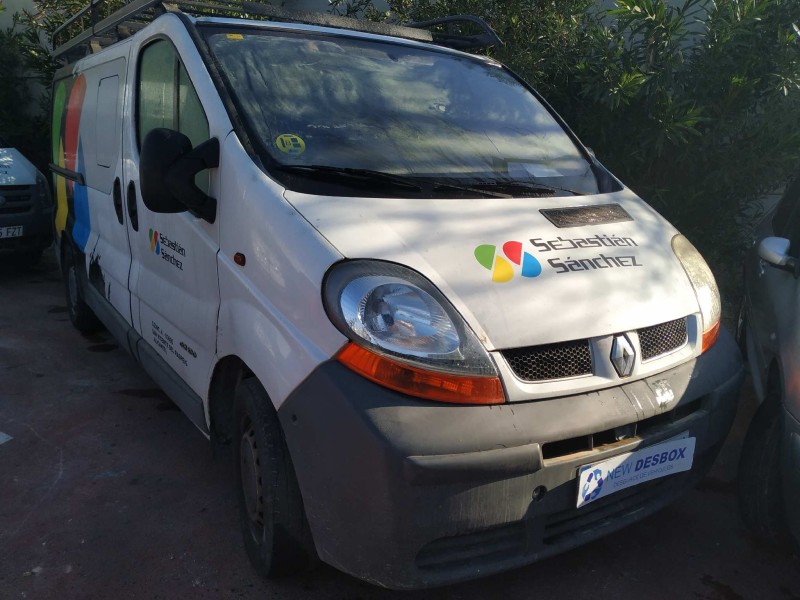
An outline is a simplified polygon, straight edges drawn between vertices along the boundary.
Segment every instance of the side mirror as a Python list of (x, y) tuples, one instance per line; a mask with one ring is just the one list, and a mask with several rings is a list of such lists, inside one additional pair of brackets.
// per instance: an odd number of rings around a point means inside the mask
[(790, 243), (788, 239), (777, 237), (767, 237), (762, 240), (759, 246), (758, 251), (759, 257), (766, 262), (775, 267), (780, 269), (789, 271), (794, 273), (796, 269), (796, 260), (789, 255)]
[(155, 128), (147, 134), (142, 144), (140, 159), (140, 183), (142, 199), (146, 207), (156, 213), (178, 213), (187, 210), (211, 223), (216, 219), (216, 200), (208, 196), (195, 185), (194, 180), (195, 175), (205, 169), (218, 167), (220, 150), (218, 141), (215, 137), (192, 149), (190, 139), (180, 132), (163, 128)]

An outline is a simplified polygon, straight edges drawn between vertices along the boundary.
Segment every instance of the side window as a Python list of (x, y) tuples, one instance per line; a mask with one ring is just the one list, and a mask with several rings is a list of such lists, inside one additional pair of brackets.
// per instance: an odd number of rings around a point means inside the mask
[[(139, 147), (149, 131), (155, 128), (167, 128), (179, 131), (189, 138), (193, 147), (209, 139), (209, 127), (207, 118), (186, 70), (173, 46), (167, 40), (159, 40), (145, 47), (141, 54), (138, 81), (137, 106), (137, 123)], [(196, 185), (207, 194), (209, 189), (209, 177), (207, 169), (196, 176)]]
[(96, 127), (96, 138), (97, 162), (98, 166), (110, 167), (116, 163), (119, 153), (119, 133), (118, 118), (119, 76), (115, 75), (101, 79), (98, 86), (96, 108), (96, 124), (103, 124)]

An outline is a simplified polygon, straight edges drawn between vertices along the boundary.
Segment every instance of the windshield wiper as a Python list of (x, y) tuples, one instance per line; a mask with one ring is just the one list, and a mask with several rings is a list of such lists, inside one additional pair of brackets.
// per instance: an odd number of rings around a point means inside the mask
[(378, 182), (398, 187), (404, 187), (420, 193), (447, 190), (460, 191), (485, 197), (510, 198), (511, 195), (491, 190), (486, 190), (429, 177), (418, 177), (407, 175), (398, 175), (375, 170), (324, 165), (281, 165), (277, 168), (284, 172), (300, 174), (331, 180), (347, 179), (373, 183)]
[(524, 181), (500, 179), (492, 179), (480, 184), (490, 187), (501, 189), (507, 191), (517, 189), (532, 193), (544, 195), (551, 195), (558, 191), (562, 191), (570, 193), (574, 195), (586, 195), (586, 193), (533, 180)]
[(475, 187), (438, 180), (425, 180), (431, 182), (435, 190), (447, 190), (462, 191), (481, 195), (486, 197), (505, 198), (512, 198), (510, 194), (503, 193), (492, 190), (481, 189), (480, 187)]
[(421, 193), (424, 189), (411, 178), (373, 170), (356, 168), (338, 167), (323, 165), (279, 165), (278, 169), (288, 173), (299, 174), (331, 180), (350, 179), (365, 182), (379, 182), (398, 187), (404, 187)]
[(422, 177), (394, 174), (376, 170), (325, 165), (278, 165), (278, 169), (287, 173), (303, 175), (333, 181), (347, 180), (373, 184), (380, 183), (393, 187), (405, 188), (418, 193), (432, 193), (447, 190), (464, 192), (485, 197), (504, 198), (511, 198), (519, 192), (541, 195), (552, 195), (559, 191), (564, 191), (576, 195), (585, 195), (582, 192), (532, 181), (520, 181), (500, 179), (492, 179), (472, 182), (464, 184), (433, 177)]

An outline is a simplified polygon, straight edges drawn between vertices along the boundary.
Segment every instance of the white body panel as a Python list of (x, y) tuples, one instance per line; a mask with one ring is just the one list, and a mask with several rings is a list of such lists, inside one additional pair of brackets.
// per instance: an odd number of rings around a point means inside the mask
[[(332, 198), (287, 192), (287, 198), (347, 258), (377, 258), (407, 265), (425, 275), (443, 292), (490, 350), (522, 347), (611, 334), (663, 322), (697, 312), (697, 300), (682, 267), (670, 248), (671, 238), (678, 232), (628, 190), (619, 193), (584, 197), (455, 200)], [(534, 278), (515, 277), (506, 283), (493, 283), (491, 273), (477, 262), (472, 252), (480, 244), (493, 244), (499, 247), (509, 240), (523, 241), (523, 250), (535, 256), (542, 265), (542, 274)], [(558, 229), (539, 213), (539, 209), (618, 203), (635, 219), (629, 222)], [(631, 240), (636, 244), (623, 247), (592, 247), (544, 251), (530, 243), (532, 239), (540, 243), (557, 239), (584, 240), (598, 236)], [(562, 272), (568, 261), (600, 257), (635, 257), (637, 266)]]
[[(220, 300), (215, 258), (219, 248), (219, 219), (210, 224), (188, 212), (172, 214), (158, 214), (147, 209), (141, 199), (139, 175), (139, 150), (135, 125), (135, 114), (130, 110), (124, 119), (128, 126), (125, 148), (126, 191), (132, 186), (137, 204), (138, 232), (128, 223), (133, 261), (130, 280), (133, 302), (134, 327), (191, 389), (202, 398), (207, 397), (209, 380), (216, 352), (216, 325)], [(230, 122), (205, 68), (184, 26), (175, 18), (159, 20), (148, 29), (148, 35), (140, 38), (133, 44), (130, 73), (137, 73), (141, 49), (154, 40), (167, 38), (177, 51), (202, 104), (209, 123), (209, 137), (225, 138), (231, 129)], [(220, 190), (223, 171), (216, 169), (210, 171), (210, 196), (223, 200), (225, 196)], [(135, 107), (136, 81), (132, 74), (128, 92), (128, 107)], [(156, 231), (159, 235), (157, 247), (150, 240)], [(127, 193), (126, 203), (134, 198)]]
[(123, 119), (129, 43), (111, 50), (105, 60), (88, 60), (81, 70), (86, 80), (86, 92), (82, 113), (81, 148), (83, 152), (91, 227), (89, 238), (85, 250), (89, 264), (89, 280), (127, 322), (131, 324), (131, 297), (128, 283), (131, 261), (131, 256), (125, 211), (121, 210), (122, 222), (118, 218), (113, 199), (115, 185), (119, 187), (121, 195), (123, 177), (120, 157), (124, 126)]
[[(284, 189), (270, 179), (251, 161), (233, 133), (223, 144), (220, 172), (238, 172), (238, 177), (225, 178), (223, 196), (227, 201), (220, 207), (221, 247), (218, 266), (222, 293), (218, 338), (218, 357), (237, 355), (251, 368), (267, 390), (276, 406), (280, 405), (296, 386), (306, 378), (316, 366), (336, 353), (347, 340), (333, 326), (324, 311), (320, 289), (324, 275), (330, 265), (342, 258), (283, 198)], [(244, 267), (234, 264), (233, 256), (241, 252), (247, 259)]]

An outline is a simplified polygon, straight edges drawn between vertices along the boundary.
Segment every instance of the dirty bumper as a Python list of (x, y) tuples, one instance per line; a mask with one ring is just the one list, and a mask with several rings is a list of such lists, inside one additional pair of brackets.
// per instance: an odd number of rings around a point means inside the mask
[[(278, 410), (296, 470), (315, 543), (321, 559), (346, 572), (390, 588), (413, 589), (461, 581), (524, 565), (584, 543), (650, 515), (699, 480), (711, 465), (734, 419), (742, 372), (739, 353), (730, 335), (724, 331), (716, 345), (701, 357), (652, 378), (589, 394), (497, 406), (459, 406), (417, 401), (372, 384), (333, 361), (321, 365)], [(643, 482), (598, 498), (578, 508), (581, 467), (677, 438), (694, 438), (690, 470)]]

